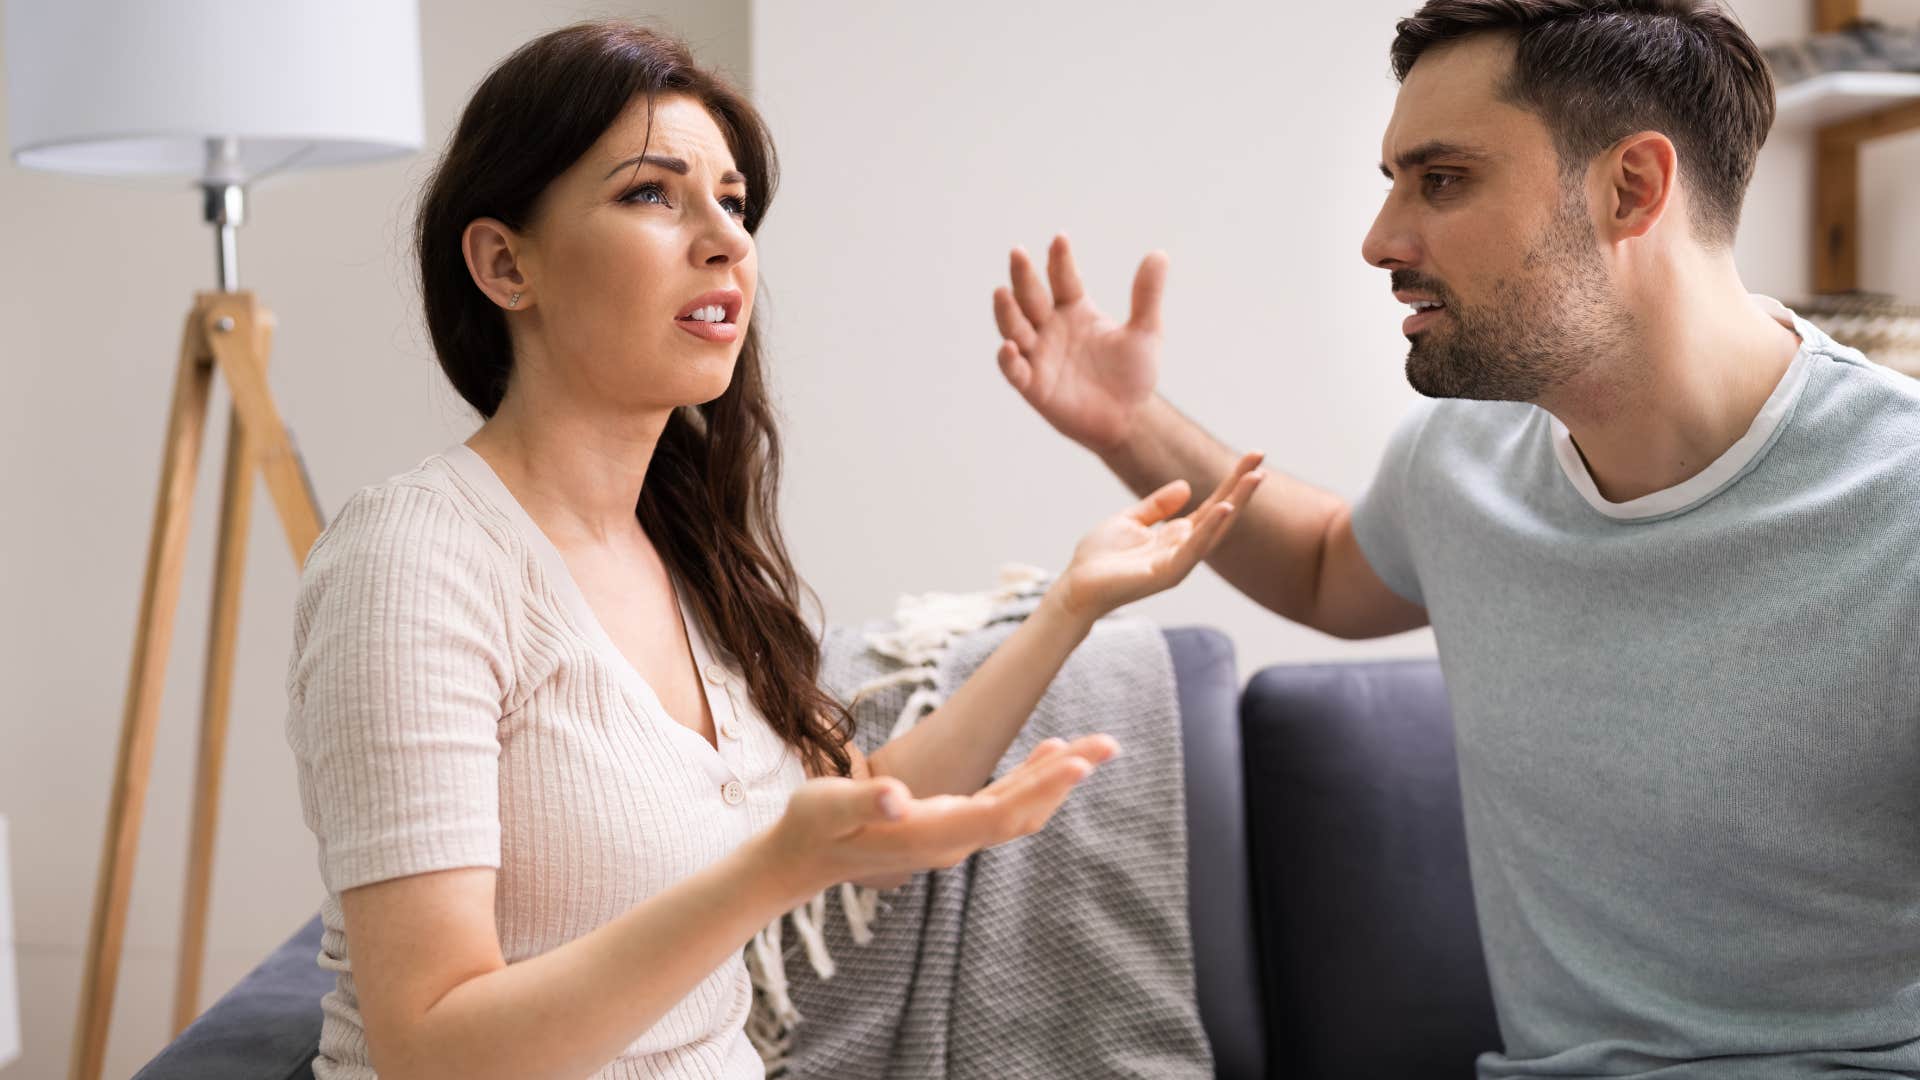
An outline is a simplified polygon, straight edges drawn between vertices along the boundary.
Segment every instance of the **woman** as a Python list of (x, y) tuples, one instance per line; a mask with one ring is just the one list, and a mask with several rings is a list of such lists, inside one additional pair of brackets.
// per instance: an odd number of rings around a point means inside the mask
[(1089, 534), (1033, 615), (943, 707), (867, 761), (848, 743), (845, 712), (815, 682), (819, 659), (774, 515), (779, 454), (752, 317), (756, 285), (754, 235), (774, 189), (774, 150), (754, 109), (671, 40), (619, 22), (558, 30), (520, 49), (487, 77), (470, 103), (419, 208), (417, 240), (428, 325), (445, 374), (486, 421), (468, 441), (352, 498), (309, 556), (297, 618), (288, 728), (328, 890), (322, 962), (339, 971), (315, 1068), (318, 1077), (760, 1077), (763, 1069), (743, 1030), (752, 994), (740, 950), (759, 928), (837, 881), (889, 882), (1035, 830), (1116, 746), (1105, 735), (1042, 744), (1021, 767), (981, 788), (1047, 684), (1099, 615), (1178, 581), (1207, 553), (1259, 480), (1252, 459), (1190, 517), (1164, 522), (1189, 500), (1184, 486), (1169, 487)]

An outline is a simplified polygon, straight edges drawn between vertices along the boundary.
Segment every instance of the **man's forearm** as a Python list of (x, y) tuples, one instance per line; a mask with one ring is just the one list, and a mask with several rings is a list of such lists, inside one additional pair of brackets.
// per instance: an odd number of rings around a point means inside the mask
[[(1328, 529), (1346, 507), (1339, 497), (1266, 467), (1267, 477), (1248, 505), (1242, 508), (1239, 522), (1206, 560), (1224, 579), (1258, 603), (1296, 622), (1316, 627), (1317, 597)], [(1158, 395), (1150, 398), (1130, 439), (1099, 457), (1135, 493), (1143, 496), (1174, 479), (1185, 479), (1192, 489), (1194, 502), (1204, 498), (1233, 467), (1239, 456)]]

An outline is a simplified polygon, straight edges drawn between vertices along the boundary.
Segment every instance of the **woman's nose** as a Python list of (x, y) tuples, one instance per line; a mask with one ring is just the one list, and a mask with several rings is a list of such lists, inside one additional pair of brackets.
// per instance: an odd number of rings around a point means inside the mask
[(715, 206), (706, 217), (705, 225), (694, 245), (693, 258), (698, 265), (711, 267), (731, 265), (744, 259), (751, 250), (752, 240), (741, 221), (723, 207)]

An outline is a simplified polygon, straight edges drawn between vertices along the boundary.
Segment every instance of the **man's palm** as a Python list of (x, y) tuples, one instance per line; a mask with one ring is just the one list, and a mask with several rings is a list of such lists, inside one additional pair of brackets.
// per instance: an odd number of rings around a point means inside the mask
[(1065, 236), (1056, 237), (1048, 253), (1048, 281), (1044, 283), (1023, 250), (1015, 249), (1010, 260), (1011, 286), (995, 290), (994, 313), (1004, 340), (999, 353), (1000, 368), (1008, 380), (1055, 429), (1096, 451), (1110, 450), (1124, 441), (1156, 386), (1160, 332), (1159, 308), (1167, 261), (1158, 252), (1145, 257), (1135, 278), (1129, 321), (1119, 324), (1103, 314), (1085, 294)]

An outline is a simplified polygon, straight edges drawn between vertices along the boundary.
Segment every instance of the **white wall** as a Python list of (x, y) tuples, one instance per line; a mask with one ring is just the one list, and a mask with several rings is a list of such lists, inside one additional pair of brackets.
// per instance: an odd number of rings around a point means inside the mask
[[(899, 591), (981, 588), (1005, 559), (1059, 567), (1083, 530), (1130, 499), (1094, 458), (1052, 433), (999, 377), (988, 301), (1011, 243), (1040, 254), (1055, 229), (1070, 233), (1097, 302), (1119, 313), (1138, 257), (1155, 246), (1172, 253), (1162, 385), (1167, 397), (1231, 444), (1266, 449), (1269, 463), (1349, 497), (1363, 491), (1390, 427), (1414, 397), (1402, 379), (1401, 310), (1358, 249), (1385, 187), (1374, 166), (1396, 89), (1386, 62), (1394, 21), (1416, 6), (1409, 0), (1351, 0), (1340, 4), (1152, 3), (1141, 0), (878, 5), (842, 0), (800, 5), (769, 0), (754, 5), (754, 83), (782, 150), (784, 186), (761, 237), (766, 308), (793, 453), (786, 518), (799, 561), (836, 621), (885, 612)], [(1206, 572), (1141, 609), (1168, 623), (1212, 623), (1235, 637), (1243, 675), (1269, 662), (1431, 652), (1426, 631), (1356, 646), (1279, 621)], [(1807, 287), (1808, 138), (1783, 130), (1765, 150), (1738, 253), (1752, 287), (1791, 298)], [(1920, 198), (1904, 198), (1920, 141), (1908, 138), (1869, 155), (1865, 265), (1870, 284), (1899, 282), (1920, 299)], [(1804, 33), (1811, 5), (1802, 0), (1739, 0), (1733, 6), (1763, 45)], [(1891, 19), (1920, 18), (1917, 0), (1890, 0), (1866, 10)]]
[[(1118, 306), (1139, 253), (1160, 245), (1174, 254), (1165, 389), (1226, 439), (1268, 448), (1273, 463), (1349, 495), (1363, 488), (1382, 440), (1406, 402), (1396, 306), (1356, 250), (1378, 199), (1377, 138), (1395, 90), (1384, 65), (1391, 24), (1412, 0), (1285, 5), (1108, 3), (893, 5), (786, 2), (753, 4), (752, 77), (780, 140), (788, 181), (763, 238), (777, 380), (789, 418), (788, 524), (800, 562), (837, 620), (883, 615), (899, 591), (980, 588), (1003, 559), (1058, 565), (1081, 530), (1127, 499), (1093, 460), (1052, 435), (999, 380), (987, 300), (1010, 242), (1041, 248), (1053, 228), (1072, 230), (1097, 297)], [(65, 1069), (180, 320), (213, 268), (194, 192), (117, 187), (0, 167), (0, 351), (10, 382), (0, 401), (0, 590), (0, 812), (10, 816), (26, 1054), (5, 1076), (59, 1076)], [(279, 314), (273, 381), (327, 506), (464, 435), (473, 421), (442, 385), (420, 330), (404, 230), (429, 154), (404, 163), (297, 178), (257, 193), (242, 239), (242, 275)], [(319, 902), (319, 884), (281, 732), (294, 573), (266, 501), (257, 500), (215, 890), (208, 998), (221, 992)], [(222, 421), (209, 437), (137, 877), (108, 1074), (126, 1076), (165, 1039), (179, 907)], [(423, 11), (428, 139), (437, 149), (470, 88), (492, 62), (539, 31), (592, 13), (659, 14), (721, 66), (748, 72), (747, 0), (575, 3), (552, 0), (425, 0)], [(1806, 140), (1776, 134), (1754, 187), (1739, 255), (1754, 287), (1791, 295), (1805, 288)], [(1206, 574), (1145, 610), (1169, 622), (1211, 622), (1236, 636), (1243, 674), (1270, 660), (1427, 651), (1423, 634), (1351, 648), (1269, 618)], [(1868, 152), (1867, 283), (1920, 295), (1920, 201), (1903, 190), (1920, 163), (1920, 139), (1906, 138)], [(1736, 5), (1763, 41), (1799, 33), (1806, 23), (1802, 0), (1747, 0)], [(1869, 0), (1871, 13), (1920, 18), (1920, 0)]]
[[(10, 699), (0, 716), (0, 812), (10, 817), (25, 1054), (4, 1076), (65, 1076), (177, 343), (193, 291), (213, 284), (212, 244), (194, 190), (128, 187), (31, 172), (0, 165), (0, 231), (11, 257), (0, 263), (0, 363), (9, 378), (0, 411), (0, 681)], [(240, 272), (280, 319), (271, 372), (280, 404), (308, 458), (323, 507), (336, 510), (354, 489), (404, 469), (470, 431), (474, 420), (444, 385), (425, 340), (406, 245), (412, 199), (472, 88), (495, 61), (543, 30), (597, 14), (655, 18), (685, 34), (704, 58), (746, 76), (748, 39), (745, 0), (534, 0), (427, 0), (421, 5), (428, 151), (405, 162), (294, 177), (256, 191), (241, 238)], [(210, 1002), (313, 911), (322, 897), (311, 838), (301, 821), (283, 729), (285, 668), (297, 576), (263, 488), (256, 498), (214, 891), (205, 1001)], [(224, 453), (224, 393), (208, 440), (136, 878), (106, 1075), (128, 1076), (168, 1038), (220, 464)]]

